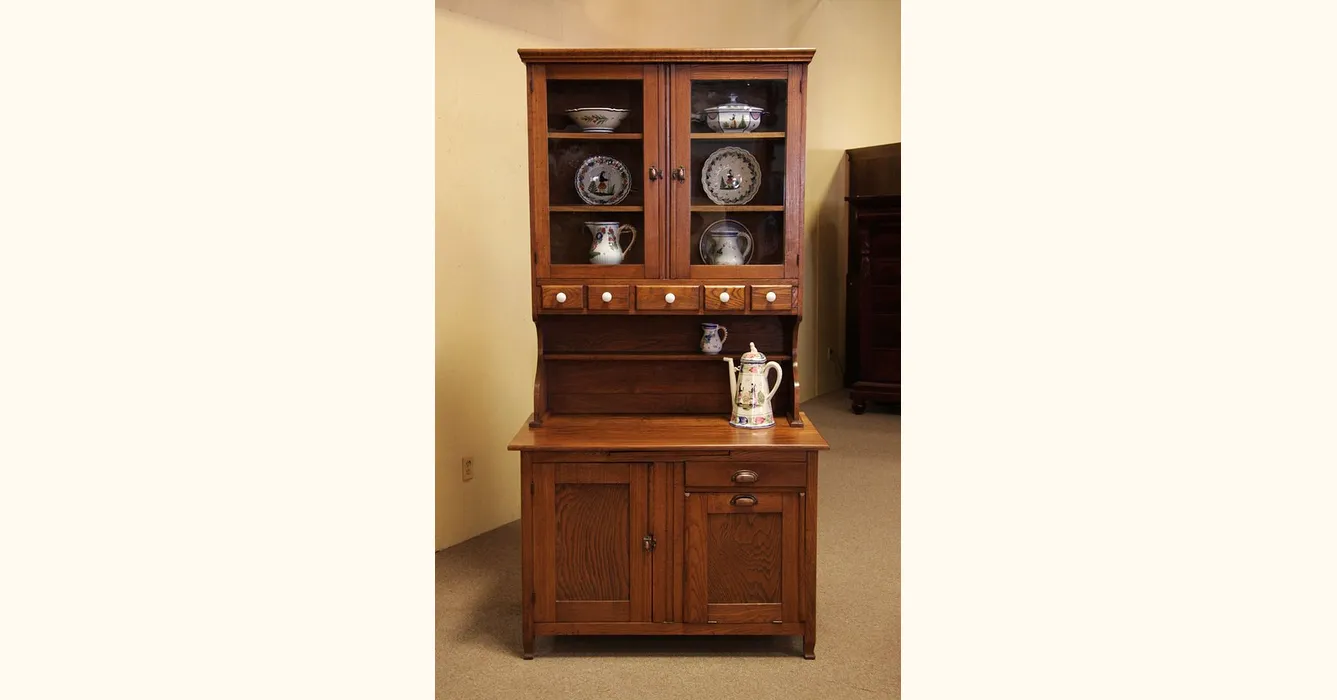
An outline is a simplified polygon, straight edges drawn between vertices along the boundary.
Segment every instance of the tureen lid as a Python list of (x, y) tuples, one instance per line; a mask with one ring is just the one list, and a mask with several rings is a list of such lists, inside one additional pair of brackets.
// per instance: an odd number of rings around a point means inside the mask
[(749, 110), (758, 109), (744, 103), (739, 103), (737, 93), (729, 93), (729, 103), (713, 107), (706, 108), (705, 112), (716, 112), (720, 110), (726, 110), (730, 111), (741, 110)]
[(750, 351), (743, 354), (740, 358), (742, 362), (749, 363), (762, 363), (766, 362), (766, 356), (756, 349), (755, 343), (749, 342)]

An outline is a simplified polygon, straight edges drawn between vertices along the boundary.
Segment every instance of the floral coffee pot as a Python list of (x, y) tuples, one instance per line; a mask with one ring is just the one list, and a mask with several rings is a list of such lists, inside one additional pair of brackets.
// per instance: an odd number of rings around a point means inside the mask
[[(772, 399), (779, 386), (783, 373), (779, 364), (773, 361), (767, 361), (765, 355), (757, 350), (754, 343), (749, 343), (751, 350), (740, 357), (741, 366), (736, 369), (731, 358), (724, 358), (729, 365), (729, 372), (732, 400), (731, 426), (745, 428), (767, 428), (775, 425), (772, 407)], [(776, 370), (775, 385), (769, 385), (767, 380), (770, 367)]]
[(703, 336), (701, 340), (700, 347), (702, 352), (708, 354), (717, 354), (721, 351), (728, 334), (727, 328), (721, 325), (713, 323), (702, 323), (701, 327), (703, 331)]
[[(614, 265), (622, 263), (625, 255), (634, 245), (637, 231), (634, 227), (616, 222), (583, 222), (593, 237), (593, 241), (589, 254), (591, 264)], [(630, 241), (624, 249), (620, 244), (620, 235), (625, 231), (630, 231), (631, 235)]]

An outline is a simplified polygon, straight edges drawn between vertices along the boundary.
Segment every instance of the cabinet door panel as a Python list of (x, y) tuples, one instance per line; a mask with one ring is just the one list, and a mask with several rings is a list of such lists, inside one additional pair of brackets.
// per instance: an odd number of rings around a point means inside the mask
[(609, 463), (605, 464), (536, 464), (536, 491), (534, 499), (536, 622), (648, 621), (650, 554), (644, 548), (642, 538), (648, 531), (648, 465), (642, 464)]
[(685, 555), (686, 583), (684, 606), (684, 621), (726, 623), (798, 621), (798, 578), (800, 563), (798, 494), (790, 492), (749, 494), (726, 493), (693, 493), (687, 499), (685, 523)]

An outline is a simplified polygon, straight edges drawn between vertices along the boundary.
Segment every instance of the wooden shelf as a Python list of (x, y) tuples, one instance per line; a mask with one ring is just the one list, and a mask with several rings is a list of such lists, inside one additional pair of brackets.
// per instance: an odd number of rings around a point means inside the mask
[[(542, 359), (558, 361), (604, 361), (609, 360), (632, 361), (707, 361), (722, 362), (725, 357), (734, 357), (737, 361), (737, 355), (742, 353), (721, 353), (713, 355), (697, 353), (648, 352), (640, 353), (598, 352), (589, 353), (546, 353)], [(773, 353), (767, 355), (767, 360), (792, 360), (792, 354)]]
[(787, 136), (785, 132), (782, 131), (778, 132), (725, 133), (717, 133), (713, 132), (705, 133), (691, 133), (691, 139), (696, 140), (724, 140), (783, 139)]
[(594, 140), (638, 140), (642, 138), (642, 134), (629, 132), (621, 133), (617, 132), (611, 133), (559, 132), (549, 132), (547, 136), (551, 139), (571, 139)]
[(798, 413), (805, 427), (792, 427), (780, 416), (775, 427), (762, 430), (739, 429), (729, 425), (727, 412), (720, 415), (673, 415), (655, 416), (588, 414), (546, 415), (543, 426), (535, 428), (522, 427), (508, 446), (508, 450), (527, 451), (682, 450), (687, 451), (723, 450), (792, 449), (826, 450), (830, 447), (803, 412)]
[(783, 205), (692, 205), (689, 209), (693, 212), (783, 212), (785, 208)]
[(549, 212), (597, 212), (601, 211), (610, 212), (640, 212), (644, 210), (643, 206), (603, 205), (572, 205), (568, 206), (549, 206)]

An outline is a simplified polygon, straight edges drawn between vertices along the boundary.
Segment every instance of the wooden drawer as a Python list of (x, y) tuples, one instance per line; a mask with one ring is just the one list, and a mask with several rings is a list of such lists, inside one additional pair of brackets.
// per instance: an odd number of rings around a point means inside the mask
[[(636, 285), (636, 306), (638, 310), (646, 310), (695, 313), (701, 310), (701, 298), (700, 287), (695, 285)], [(669, 294), (673, 295), (673, 302), (668, 302)]]
[[(542, 285), (540, 288), (542, 308), (546, 310), (562, 310), (581, 311), (584, 305), (582, 285)], [(563, 296), (559, 302), (559, 294)]]
[(693, 488), (710, 488), (733, 487), (762, 490), (772, 487), (806, 487), (806, 462), (773, 463), (769, 462), (713, 462), (687, 461), (686, 466), (686, 485), (689, 490)]
[(726, 312), (741, 312), (745, 310), (745, 295), (746, 289), (743, 285), (733, 286), (719, 286), (707, 285), (705, 289), (704, 300), (705, 309), (709, 311)]
[(630, 309), (629, 289), (628, 285), (588, 285), (588, 292), (587, 309), (592, 310), (626, 310)]
[[(754, 312), (777, 311), (787, 312), (793, 309), (795, 291), (793, 286), (785, 285), (774, 286), (762, 285), (752, 285), (751, 290), (751, 308)], [(774, 301), (768, 301), (767, 294), (774, 293)]]

